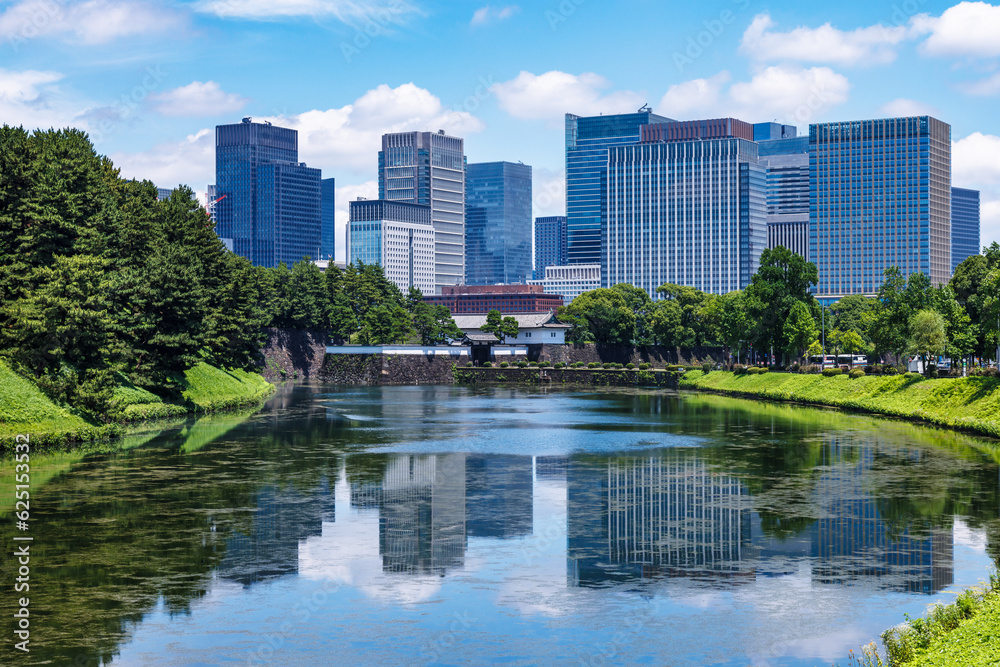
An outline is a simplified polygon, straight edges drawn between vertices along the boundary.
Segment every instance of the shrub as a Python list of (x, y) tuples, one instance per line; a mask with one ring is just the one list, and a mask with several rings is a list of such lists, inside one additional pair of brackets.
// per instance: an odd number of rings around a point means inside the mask
[(710, 373), (714, 365), (710, 362), (703, 362), (701, 370), (706, 374)]
[(613, 368), (616, 369), (621, 369), (624, 367), (623, 364), (617, 362), (613, 364)]
[(492, 367), (492, 362), (491, 362), (488, 361), (483, 364), (483, 367), (490, 368)]
[(591, 362), (586, 365), (590, 369), (594, 369), (600, 367), (600, 364), (596, 362)]
[(872, 365), (866, 365), (864, 369), (863, 369), (865, 374), (867, 375), (876, 373), (877, 371), (876, 367)]
[(821, 371), (824, 377), (831, 377), (838, 376), (842, 374), (842, 370), (838, 367), (832, 368), (825, 368)]
[(474, 365), (472, 361), (468, 361), (466, 365), (468, 367), (473, 367)]
[(747, 374), (747, 367), (741, 364), (733, 364), (733, 373), (738, 376)]
[(997, 369), (991, 368), (977, 368), (970, 369), (969, 375), (973, 376), (982, 377), (1000, 377), (1000, 374)]
[(528, 366), (531, 367), (538, 367), (540, 363), (533, 361), (529, 362), (528, 361)]
[(642, 370), (649, 370), (651, 366), (651, 364), (647, 363), (643, 363), (639, 365), (639, 369)]
[(866, 374), (865, 371), (859, 368), (855, 368), (849, 372), (849, 378), (854, 379), (865, 377)]
[(895, 366), (891, 364), (884, 364), (881, 368), (881, 372), (886, 375), (890, 375), (890, 376), (899, 374), (899, 369)]
[(756, 375), (760, 374), (762, 370), (760, 367), (752, 366), (747, 368), (747, 374), (752, 375)]
[(527, 368), (528, 366), (528, 362), (522, 360), (522, 361), (517, 362), (517, 366), (520, 368)]
[(906, 372), (904, 376), (908, 379), (918, 379), (922, 378), (922, 374), (915, 372)]
[(544, 361), (539, 361), (537, 365), (538, 365), (539, 368), (544, 368), (550, 366), (551, 366), (551, 362), (542, 360)]
[(627, 369), (632, 370), (636, 368), (636, 366), (634, 363), (630, 362), (629, 362), (626, 366)]
[(764, 374), (768, 373), (770, 369), (767, 367), (759, 367), (758, 370), (759, 374)]
[(604, 362), (604, 363), (600, 365), (605, 369), (609, 369), (612, 368), (612, 363), (608, 362)]
[(581, 368), (585, 366), (585, 363), (582, 361), (577, 361), (572, 365), (576, 368)]
[(562, 369), (565, 365), (565, 364), (561, 362), (558, 362), (553, 365), (554, 370), (555, 369)]
[(509, 367), (509, 363), (505, 361), (499, 364), (500, 368), (507, 368)]

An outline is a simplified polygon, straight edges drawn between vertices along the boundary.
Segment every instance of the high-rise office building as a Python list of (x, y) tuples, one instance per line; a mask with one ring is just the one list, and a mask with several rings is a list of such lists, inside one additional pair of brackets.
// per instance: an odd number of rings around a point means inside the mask
[(336, 255), (335, 222), (335, 194), (336, 190), (334, 177), (321, 180), (321, 229), (320, 254), (317, 259), (333, 261)]
[(297, 134), (295, 130), (273, 126), (269, 123), (254, 123), (246, 117), (242, 123), (216, 126), (216, 165), (215, 216), (218, 234), (232, 251), (260, 266), (276, 266), (281, 262), (291, 264), (307, 256), (316, 259), (320, 253), (321, 219), (321, 175), (319, 169), (311, 169), (298, 161)]
[(362, 262), (366, 264), (378, 264), (383, 267), (386, 277), (406, 293), (411, 286), (416, 287), (426, 294), (433, 294), (435, 289), (434, 274), (435, 231), (431, 220), (430, 206), (381, 200), (359, 200), (350, 203), (347, 248), (349, 263)]
[(602, 260), (602, 285), (628, 283), (646, 290), (655, 300), (657, 287), (668, 282), (719, 294), (747, 287), (758, 266), (766, 241), (766, 174), (758, 162), (758, 144), (753, 141), (753, 125), (732, 118), (650, 125), (642, 127), (642, 144), (610, 147), (607, 180), (607, 225)]
[(757, 142), (760, 164), (767, 169), (767, 248), (783, 246), (808, 259), (809, 229), (809, 136), (798, 137), (796, 127), (770, 123), (754, 124), (754, 135)]
[(485, 285), (522, 283), (531, 276), (531, 252), (532, 168), (521, 163), (492, 162), (468, 164), (466, 172), (465, 271), (466, 285)]
[(536, 280), (542, 278), (545, 274), (546, 267), (553, 266), (561, 266), (567, 264), (567, 218), (563, 216), (536, 217), (534, 232), (535, 254), (534, 270), (533, 275)]
[(443, 130), (438, 132), (410, 132), (386, 134), (382, 138), (382, 149), (379, 153), (379, 199), (430, 206), (435, 234), (435, 289), (439, 292), (442, 286), (463, 284), (465, 273), (465, 161), (463, 139), (446, 135)]
[(601, 287), (601, 266), (597, 264), (573, 264), (569, 265), (546, 266), (543, 278), (526, 281), (528, 285), (541, 285), (545, 294), (561, 295), (565, 305), (569, 305), (573, 299), (585, 292)]
[(651, 110), (644, 108), (636, 113), (586, 117), (565, 114), (566, 167), (566, 204), (567, 210), (568, 264), (596, 264), (601, 262), (602, 231), (605, 207), (604, 202), (609, 146), (638, 145), (640, 128), (647, 124), (671, 122), (671, 119), (653, 114)]
[(896, 265), (905, 276), (922, 271), (935, 284), (947, 283), (951, 275), (951, 129), (948, 124), (928, 116), (814, 124), (810, 126), (810, 260), (817, 264), (819, 281), (815, 291), (819, 299), (833, 301), (850, 294), (874, 295), (883, 282), (883, 270)]
[(952, 274), (959, 264), (970, 256), (980, 254), (980, 191), (954, 187), (951, 190), (951, 228)]

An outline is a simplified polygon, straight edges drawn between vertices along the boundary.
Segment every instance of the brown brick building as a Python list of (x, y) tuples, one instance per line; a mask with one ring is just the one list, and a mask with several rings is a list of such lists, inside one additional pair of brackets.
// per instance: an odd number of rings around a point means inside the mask
[(556, 310), (563, 305), (563, 296), (544, 293), (542, 285), (492, 285), (490, 286), (442, 286), (442, 295), (427, 295), (423, 300), (431, 305), (445, 305), (453, 315), (464, 314), (483, 314), (495, 309), (505, 314), (522, 313), (545, 313)]

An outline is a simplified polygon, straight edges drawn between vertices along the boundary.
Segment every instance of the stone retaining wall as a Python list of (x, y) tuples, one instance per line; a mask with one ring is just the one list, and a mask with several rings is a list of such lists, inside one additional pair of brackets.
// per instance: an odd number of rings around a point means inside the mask
[(636, 364), (649, 363), (656, 365), (678, 364), (688, 366), (697, 366), (708, 360), (714, 363), (725, 361), (724, 348), (702, 347), (681, 350), (660, 346), (633, 347), (629, 346), (600, 346), (593, 344), (569, 345), (543, 345), (539, 356), (539, 360), (567, 363), (581, 362), (618, 363), (625, 365), (631, 362)]
[(678, 373), (665, 371), (614, 370), (606, 369), (496, 368), (460, 368), (454, 369), (455, 384), (530, 384), (548, 386), (564, 385), (656, 387), (678, 389)]
[(289, 379), (318, 379), (321, 375), (326, 354), (326, 347), (329, 343), (326, 333), (322, 331), (266, 328), (267, 340), (261, 354), (259, 371), (268, 381), (279, 381)]
[(390, 385), (450, 384), (454, 382), (453, 367), (457, 364), (463, 367), (469, 360), (467, 353), (456, 357), (415, 355), (333, 354), (327, 356), (319, 377), (321, 381), (337, 384)]

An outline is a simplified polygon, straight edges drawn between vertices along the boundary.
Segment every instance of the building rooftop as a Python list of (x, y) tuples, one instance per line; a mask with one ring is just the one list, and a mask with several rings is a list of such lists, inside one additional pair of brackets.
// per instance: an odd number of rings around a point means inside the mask
[[(570, 326), (556, 321), (554, 312), (547, 313), (517, 313), (506, 315), (515, 318), (518, 322), (518, 326), (523, 329), (538, 328), (571, 328)], [(487, 314), (467, 314), (452, 316), (456, 324), (462, 330), (480, 329), (486, 322)]]

